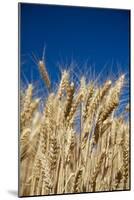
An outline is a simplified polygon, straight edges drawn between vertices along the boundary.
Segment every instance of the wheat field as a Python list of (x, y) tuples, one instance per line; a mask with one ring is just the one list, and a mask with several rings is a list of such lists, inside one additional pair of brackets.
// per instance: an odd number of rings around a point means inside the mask
[(80, 85), (76, 88), (75, 81), (70, 82), (70, 72), (63, 69), (60, 82), (58, 86), (55, 90), (51, 91), (51, 82), (45, 66), (41, 60), (38, 64), (41, 77), (49, 91), (47, 98), (43, 103), (43, 110), (40, 109), (41, 98), (33, 96), (34, 84), (29, 84), (25, 90), (20, 91), (20, 127), (19, 142), (20, 146), (19, 153), (19, 165), (20, 169), (19, 180), (19, 196), (32, 196), (41, 195), (62, 194), (73, 193), (92, 192), (105, 191), (126, 190), (130, 190), (129, 171), (130, 156), (129, 153), (129, 120), (126, 120), (125, 116), (126, 112), (129, 116), (129, 103), (119, 115), (115, 115), (120, 105), (122, 89), (125, 83), (125, 74), (120, 75), (116, 81), (107, 80), (101, 85), (97, 85), (94, 80), (87, 82), (85, 76), (80, 77)]

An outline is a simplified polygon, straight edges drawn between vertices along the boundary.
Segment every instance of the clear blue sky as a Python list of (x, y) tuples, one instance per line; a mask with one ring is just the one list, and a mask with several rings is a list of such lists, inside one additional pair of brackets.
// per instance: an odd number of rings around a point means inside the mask
[(106, 63), (105, 72), (102, 76), (106, 76), (106, 71), (110, 71), (111, 65), (112, 67), (113, 74), (118, 74), (119, 69), (123, 72), (129, 72), (129, 18), (130, 12), (127, 10), (103, 9), (91, 8), (74, 7), (54, 6), (34, 4), (28, 4), (22, 3), (20, 9), (20, 40), (21, 46), (20, 50), (21, 58), (21, 78), (24, 82), (26, 78), (30, 82), (39, 80), (39, 73), (37, 67), (30, 58), (32, 51), (37, 56), (41, 58), (43, 49), (45, 42), (46, 48), (46, 64), (52, 80), (56, 81), (59, 74), (57, 63), (68, 63), (72, 60), (75, 60), (81, 70), (83, 65), (87, 60), (89, 65), (94, 66), (95, 70), (98, 75)]

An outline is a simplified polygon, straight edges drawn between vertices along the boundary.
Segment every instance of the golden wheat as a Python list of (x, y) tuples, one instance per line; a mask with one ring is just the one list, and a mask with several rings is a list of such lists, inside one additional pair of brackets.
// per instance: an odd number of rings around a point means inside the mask
[[(120, 102), (120, 95), (125, 79), (124, 75), (120, 76), (118, 80), (114, 83), (110, 80), (106, 81), (103, 86), (96, 86), (93, 81), (89, 84), (85, 82), (85, 77), (82, 77), (80, 83), (80, 87), (76, 89), (74, 83), (69, 81), (69, 72), (65, 71), (62, 74), (61, 81), (57, 90), (49, 94), (46, 101), (44, 103), (44, 109), (42, 112), (39, 107), (41, 101), (37, 98), (33, 97), (33, 85), (30, 84), (23, 95), (23, 101), (21, 101), (20, 128), (20, 186), (19, 195), (24, 196), (43, 195), (69, 193), (91, 192), (117, 190), (129, 190), (129, 183), (129, 123), (124, 117), (123, 112), (118, 116), (116, 116), (116, 110), (118, 109)], [(43, 63), (40, 60), (39, 64), (39, 68), (41, 75), (47, 86), (50, 90), (51, 84), (49, 76)], [(129, 112), (129, 103), (124, 110), (124, 112)], [(75, 123), (77, 118), (80, 127), (79, 129)]]

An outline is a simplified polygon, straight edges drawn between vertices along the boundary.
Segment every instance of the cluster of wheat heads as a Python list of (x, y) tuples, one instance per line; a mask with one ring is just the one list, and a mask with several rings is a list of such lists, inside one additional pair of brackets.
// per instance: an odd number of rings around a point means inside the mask
[[(79, 87), (76, 90), (75, 83), (70, 81), (69, 72), (65, 70), (62, 74), (58, 88), (54, 92), (50, 92), (45, 102), (43, 111), (39, 110), (40, 98), (33, 98), (33, 85), (29, 84), (25, 91), (21, 93), (20, 98), (21, 107), (20, 120), (20, 188), (19, 195), (22, 196), (45, 195), (54, 194), (73, 193), (120, 190), (129, 190), (129, 121), (126, 120), (123, 113), (129, 112), (128, 105), (121, 114), (117, 116), (115, 113), (119, 106), (120, 102), (121, 91), (124, 84), (125, 75), (121, 75), (115, 82), (108, 80), (102, 85), (98, 86), (93, 82), (87, 83), (84, 77), (81, 78)], [(48, 82), (50, 87), (50, 81), (46, 78), (47, 74), (44, 74), (44, 81)]]

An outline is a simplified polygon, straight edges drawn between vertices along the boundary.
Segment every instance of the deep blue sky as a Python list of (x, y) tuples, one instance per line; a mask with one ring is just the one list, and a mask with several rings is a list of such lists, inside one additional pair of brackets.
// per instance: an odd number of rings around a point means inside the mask
[[(98, 74), (106, 64), (105, 71), (110, 71), (112, 65), (112, 70), (115, 75), (121, 72), (128, 72), (129, 70), (129, 11), (127, 10), (99, 9), (95, 8), (67, 7), (61, 6), (53, 6), (33, 4), (21, 4), (20, 11), (20, 40), (21, 46), (20, 50), (21, 58), (21, 78), (23, 81), (27, 79), (30, 82), (39, 80), (39, 75), (37, 67), (30, 58), (32, 51), (37, 56), (41, 58), (43, 49), (45, 42), (46, 48), (46, 64), (52, 80), (56, 81), (59, 74), (57, 63), (69, 64), (74, 59), (82, 70), (82, 66), (87, 60), (89, 65), (93, 66), (97, 74)], [(105, 72), (102, 76), (106, 76)]]

